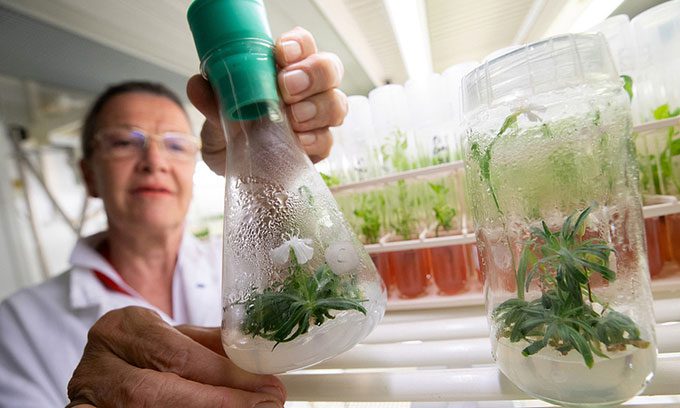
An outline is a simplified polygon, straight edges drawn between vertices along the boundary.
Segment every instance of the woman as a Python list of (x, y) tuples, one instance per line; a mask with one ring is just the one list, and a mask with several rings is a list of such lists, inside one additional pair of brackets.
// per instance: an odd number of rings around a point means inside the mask
[[(109, 223), (108, 231), (80, 240), (72, 253), (70, 270), (35, 287), (18, 292), (0, 305), (0, 406), (63, 406), (66, 402), (66, 385), (83, 352), (89, 328), (108, 311), (131, 306), (141, 306), (106, 315), (89, 334), (90, 343), (68, 390), (73, 406), (85, 402), (100, 406), (169, 405), (186, 406), (202, 402), (214, 407), (216, 401), (231, 406), (253, 406), (261, 402), (281, 406), (286, 395), (282, 385), (274, 376), (258, 376), (245, 373), (214, 352), (215, 339), (194, 328), (182, 327), (188, 338), (167, 324), (220, 325), (219, 249), (196, 241), (184, 230), (185, 219), (192, 192), (192, 179), (199, 142), (191, 134), (189, 121), (178, 99), (162, 86), (146, 83), (128, 83), (110, 88), (98, 98), (84, 122), (82, 171), (89, 195), (102, 198)], [(283, 99), (289, 107), (290, 120), (308, 154), (314, 159), (326, 157), (332, 141), (327, 126), (340, 124), (346, 113), (345, 96), (337, 90), (343, 70), (336, 56), (317, 52), (312, 36), (299, 27), (283, 35), (276, 45), (277, 62), (281, 68), (278, 79)], [(191, 78), (186, 89), (190, 100), (208, 118), (201, 133), (203, 159), (217, 173), (224, 172), (225, 146), (214, 99), (209, 84), (198, 75)], [(105, 369), (110, 369), (98, 383), (92, 379)], [(151, 370), (173, 372), (158, 377)], [(103, 357), (94, 364), (93, 351)], [(203, 361), (189, 357), (203, 354)]]

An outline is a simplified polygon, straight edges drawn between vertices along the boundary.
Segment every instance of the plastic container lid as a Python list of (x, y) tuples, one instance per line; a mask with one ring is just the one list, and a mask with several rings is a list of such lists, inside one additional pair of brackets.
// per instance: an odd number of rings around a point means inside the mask
[(373, 159), (373, 154), (372, 147), (378, 144), (375, 138), (375, 132), (372, 119), (370, 105), (367, 97), (359, 95), (354, 95), (347, 98), (348, 106), (348, 112), (340, 128), (342, 135), (342, 139), (348, 159), (351, 164), (350, 173), (350, 179), (355, 180), (362, 180), (375, 175), (375, 171), (378, 166)]
[(599, 82), (607, 80), (620, 81), (605, 40), (602, 34), (568, 34), (554, 37), (538, 42), (525, 45), (518, 49), (486, 62), (465, 76), (463, 80), (463, 111), (465, 115), (480, 107), (491, 106), (509, 99), (528, 98), (542, 93), (591, 82)]
[(409, 79), (404, 86), (412, 122), (414, 128), (420, 129), (436, 125), (442, 123), (446, 117), (447, 106), (444, 92), (443, 81), (440, 74), (432, 73), (429, 75), (417, 78)]
[(341, 127), (343, 129), (343, 133), (353, 141), (365, 143), (373, 137), (374, 131), (370, 105), (367, 97), (359, 95), (347, 96), (348, 108), (348, 112)]
[(374, 123), (375, 129), (379, 137), (383, 137), (397, 130), (406, 131), (411, 130), (410, 116), (406, 97), (403, 86), (395, 84), (388, 84), (376, 88), (369, 92), (368, 96)]
[(474, 60), (465, 62), (453, 65), (448, 68), (442, 73), (443, 85), (444, 90), (447, 95), (447, 114), (452, 120), (454, 126), (460, 125), (462, 118), (462, 79), (470, 72), (480, 64)]
[(233, 120), (255, 119), (267, 113), (267, 107), (278, 102), (275, 61), (273, 54), (273, 42), (264, 5), (262, 0), (194, 0), (187, 12), (187, 17), (201, 63), (201, 72), (207, 77), (225, 105), (228, 117)]

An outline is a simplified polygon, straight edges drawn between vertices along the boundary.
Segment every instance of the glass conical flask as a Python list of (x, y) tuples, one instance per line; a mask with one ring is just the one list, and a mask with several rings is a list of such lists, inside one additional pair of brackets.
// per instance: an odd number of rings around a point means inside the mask
[(273, 45), (262, 0), (195, 0), (188, 11), (188, 18), (201, 61), (201, 72), (210, 82), (218, 98), (227, 144), (224, 232), (222, 342), (228, 357), (244, 370), (257, 373), (279, 373), (304, 367), (323, 361), (351, 348), (371, 331), (383, 316), (386, 302), (385, 288), (370, 258), (342, 216), (330, 192), (299, 144), (289, 124), (277, 92)]
[(464, 102), (467, 125), (464, 147), (467, 193), (475, 222), (475, 230), (485, 281), (485, 293), (494, 357), (501, 371), (522, 390), (539, 398), (565, 406), (592, 407), (616, 405), (640, 393), (653, 376), (657, 355), (649, 274), (647, 266), (641, 203), (637, 180), (638, 171), (631, 139), (632, 121), (629, 102), (602, 35), (563, 35), (527, 45), (485, 63), (464, 77)]

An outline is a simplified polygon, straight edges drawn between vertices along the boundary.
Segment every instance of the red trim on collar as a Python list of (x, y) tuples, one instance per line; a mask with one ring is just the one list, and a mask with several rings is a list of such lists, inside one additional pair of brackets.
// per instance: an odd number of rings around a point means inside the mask
[[(93, 268), (92, 271), (97, 279), (108, 289), (112, 291), (124, 294), (130, 296), (134, 296), (122, 287), (108, 276), (102, 272)], [(111, 266), (110, 253), (110, 249), (107, 241), (103, 241), (96, 249), (105, 259)]]
[(129, 296), (133, 296), (129, 292), (119, 285), (109, 277), (100, 271), (93, 269), (92, 271), (97, 279), (108, 289), (112, 291), (124, 294)]

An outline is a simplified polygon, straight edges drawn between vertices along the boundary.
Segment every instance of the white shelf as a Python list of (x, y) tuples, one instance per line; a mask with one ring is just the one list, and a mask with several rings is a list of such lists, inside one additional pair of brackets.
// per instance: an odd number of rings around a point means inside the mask
[(472, 244), (476, 242), (474, 233), (468, 233), (466, 234), (432, 238), (423, 238), (414, 240), (410, 240), (389, 242), (383, 242), (376, 244), (370, 244), (364, 246), (369, 253), (379, 253), (408, 250), (456, 245)]
[(633, 129), (633, 132), (642, 133), (652, 130), (662, 129), (674, 126), (680, 125), (680, 115), (679, 117), (675, 117), (667, 119), (660, 120), (649, 122), (635, 126)]
[(680, 203), (675, 196), (647, 196), (647, 198), (653, 202), (643, 207), (643, 212), (644, 218), (653, 218), (678, 213), (680, 213)]
[(372, 179), (344, 184), (330, 188), (331, 192), (335, 194), (340, 193), (370, 190), (376, 186), (382, 185), (401, 180), (427, 178), (434, 176), (439, 176), (448, 174), (464, 167), (463, 161), (456, 161), (454, 162), (437, 165), (396, 173)]
[(484, 297), (481, 291), (475, 292), (464, 292), (459, 294), (449, 295), (441, 295), (431, 294), (420, 298), (408, 299), (388, 299), (386, 311), (420, 310), (444, 308), (475, 306), (484, 305)]

